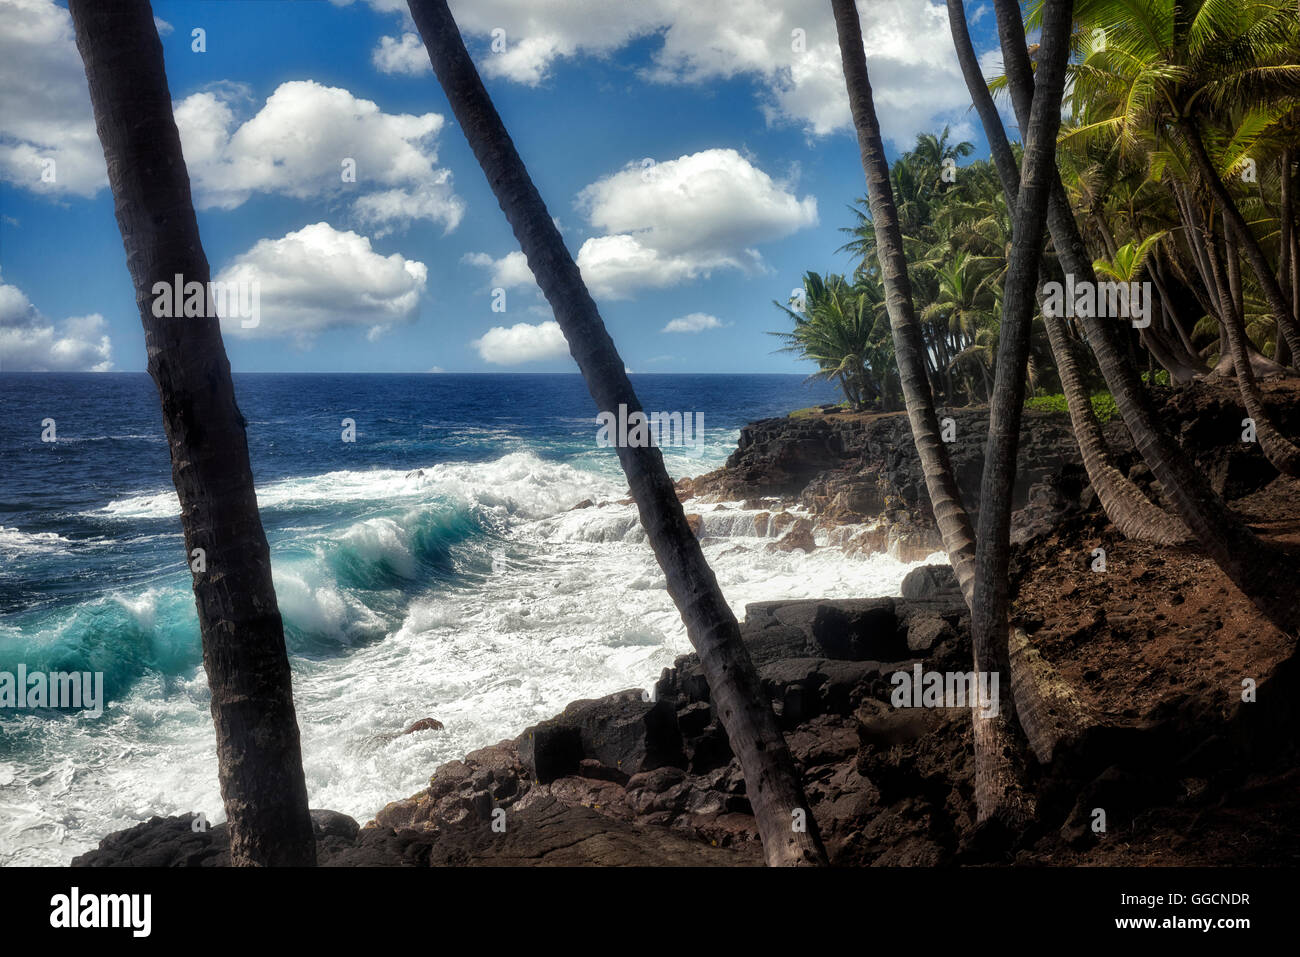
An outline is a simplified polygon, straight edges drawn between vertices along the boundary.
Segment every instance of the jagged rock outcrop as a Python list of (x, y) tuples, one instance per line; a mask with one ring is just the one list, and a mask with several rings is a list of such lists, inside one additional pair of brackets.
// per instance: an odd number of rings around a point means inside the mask
[[(928, 495), (905, 413), (856, 415), (839, 413), (759, 420), (743, 428), (737, 448), (722, 469), (679, 484), (684, 493), (716, 500), (778, 501), (807, 508), (821, 528), (852, 527), (851, 533), (832, 539), (849, 553), (887, 551), (908, 562), (943, 549), (930, 512)], [(1065, 415), (1028, 411), (1022, 427), (1020, 459), (1013, 524), (1018, 529), (1041, 529), (1063, 514), (1078, 507), (1087, 480)], [(965, 409), (942, 413), (952, 420), (953, 441), (948, 446), (965, 503), (977, 511), (987, 429), (987, 410)]]
[[(817, 528), (848, 554), (884, 551), (910, 563), (942, 549), (906, 414), (851, 414), (837, 409), (796, 416), (758, 420), (742, 429), (737, 449), (720, 470), (679, 482), (679, 495), (717, 501), (740, 500), (752, 509), (798, 506), (810, 513)], [(1277, 475), (1255, 443), (1241, 442), (1243, 412), (1235, 383), (1220, 377), (1200, 380), (1178, 391), (1160, 390), (1165, 419), (1220, 493), (1232, 500), (1259, 491)], [(1026, 409), (1022, 420), (1012, 526), (1012, 542), (1023, 543), (1048, 532), (1064, 519), (1096, 506), (1066, 414)], [(948, 448), (963, 501), (977, 522), (988, 418), (986, 408), (939, 410), (951, 439)], [(1276, 377), (1261, 383), (1267, 409), (1284, 434), (1300, 436), (1300, 380)], [(1104, 427), (1113, 463), (1160, 501), (1160, 492), (1118, 417)]]
[[(669, 864), (758, 865), (763, 859), (744, 781), (714, 707), (698, 658), (690, 653), (665, 670), (650, 696), (636, 690), (573, 703), (560, 714), (519, 735), (440, 766), (420, 793), (389, 804), (365, 828), (334, 812), (314, 812), (321, 865)], [(968, 619), (961, 601), (927, 600), (912, 603), (886, 598), (869, 600), (766, 602), (749, 605), (742, 631), (805, 780), (812, 809), (836, 861), (936, 862), (950, 858), (955, 844), (934, 841), (933, 832), (956, 833), (951, 814), (970, 815), (958, 781), (967, 771), (963, 757), (953, 794), (936, 799), (933, 785), (901, 771), (883, 775), (901, 804), (892, 810), (881, 804), (881, 790), (858, 766), (892, 758), (861, 758), (862, 748), (876, 748), (880, 707), (888, 710), (889, 676), (921, 660), (954, 665), (970, 654), (961, 647)], [(229, 863), (224, 825), (196, 832), (188, 816), (156, 819), (113, 835), (73, 863), (81, 866), (222, 866)], [(969, 736), (963, 708), (950, 729), (958, 742)], [(931, 813), (942, 816), (942, 823), (922, 823)]]

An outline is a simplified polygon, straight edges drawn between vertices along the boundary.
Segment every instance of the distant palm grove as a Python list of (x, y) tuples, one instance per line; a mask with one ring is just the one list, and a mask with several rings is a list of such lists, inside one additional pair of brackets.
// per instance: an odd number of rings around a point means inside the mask
[[(1238, 350), (1259, 376), (1296, 365), (1297, 295), (1300, 291), (1300, 231), (1296, 227), (1296, 166), (1300, 137), (1300, 32), (1295, 5), (1283, 2), (1174, 4), (1173, 0), (1082, 0), (1076, 4), (1057, 160), (1071, 207), (1098, 281), (1150, 284), (1149, 325), (1116, 322), (1127, 357), (1149, 383), (1180, 385), (1206, 374), (1234, 375)], [(923, 136), (889, 168), (911, 287), (923, 336), (926, 370), (936, 399), (949, 406), (989, 401), (996, 370), (1003, 288), (1012, 239), (1011, 213), (992, 160), (967, 161), (975, 148), (944, 131)], [(817, 363), (816, 377), (838, 384), (850, 408), (892, 411), (904, 407), (870, 212), (865, 197), (854, 204), (844, 247), (857, 263), (851, 275), (807, 273), (800, 294), (778, 305), (794, 327), (777, 333), (784, 347)], [(1032, 326), (1027, 376), (1031, 393), (1059, 396), (1063, 384), (1047, 326), (1040, 315)], [(1111, 409), (1104, 384), (1087, 357), (1082, 328), (1068, 321), (1063, 347), (1071, 352), (1086, 390)], [(1061, 268), (1049, 242), (1044, 281)], [(989, 85), (999, 99), (1007, 90), (1002, 76)], [(1025, 23), (1040, 26), (1041, 0)], [(1239, 376), (1243, 393), (1254, 386)]]

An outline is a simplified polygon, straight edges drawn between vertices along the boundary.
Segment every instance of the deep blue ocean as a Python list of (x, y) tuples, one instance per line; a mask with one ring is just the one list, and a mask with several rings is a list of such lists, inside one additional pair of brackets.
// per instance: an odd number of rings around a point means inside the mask
[[(649, 684), (689, 646), (632, 508), (616, 503), (628, 493), (613, 450), (596, 446), (596, 409), (579, 375), (401, 375), (287, 374), (235, 375), (292, 663), (311, 803), (367, 819), (385, 803), (418, 791), (437, 764), (519, 732), (576, 699)], [(0, 671), (100, 671), (108, 703), (103, 712), (0, 710), (0, 863), (64, 863), (112, 830), (158, 815), (202, 810), (213, 821), (222, 818), (197, 623), (157, 393), (146, 374), (0, 374)], [(907, 568), (883, 556), (848, 560), (835, 548), (775, 553), (753, 535), (753, 512), (709, 504), (705, 512), (707, 554), (734, 609), (757, 599), (893, 594)], [(666, 448), (665, 457), (675, 478), (709, 471), (731, 454), (743, 423), (836, 399), (830, 387), (783, 375), (633, 375), (645, 409), (702, 416), (704, 449)], [(413, 721), (430, 715), (444, 722), (445, 731), (395, 736)], [(343, 419), (356, 421), (356, 442), (342, 441)], [(54, 419), (55, 442), (41, 441), (46, 419)], [(571, 510), (586, 498), (601, 506)]]

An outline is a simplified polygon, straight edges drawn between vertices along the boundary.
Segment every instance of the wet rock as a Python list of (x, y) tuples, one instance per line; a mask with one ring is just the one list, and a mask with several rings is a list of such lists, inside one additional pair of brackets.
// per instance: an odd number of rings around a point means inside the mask
[(355, 840), (360, 827), (357, 821), (349, 816), (335, 811), (319, 809), (310, 811), (314, 835), (318, 838), (329, 837), (336, 837), (351, 841)]
[(945, 640), (956, 636), (951, 626), (945, 619), (935, 616), (916, 616), (908, 623), (907, 634), (907, 648), (914, 654), (923, 655), (929, 652)]
[(904, 599), (913, 600), (962, 599), (962, 594), (955, 573), (950, 565), (925, 565), (908, 572), (901, 584), (901, 595)]
[(517, 741), (521, 762), (541, 784), (577, 772), (584, 758), (591, 758), (604, 766), (630, 775), (667, 764), (684, 763), (674, 704), (665, 700), (645, 701), (640, 690), (630, 690), (600, 699), (574, 702), (559, 716), (529, 728)]
[[(903, 561), (915, 561), (943, 549), (932, 517), (927, 488), (905, 413), (816, 415), (755, 421), (742, 429), (738, 447), (723, 468), (693, 480), (694, 493), (711, 500), (743, 500), (756, 505), (764, 498), (778, 497), (804, 506), (822, 526), (881, 522), (880, 534), (861, 544), (888, 551)], [(1036, 528), (1055, 513), (1076, 509), (1087, 483), (1066, 415), (1030, 410), (1024, 414), (1014, 504), (1013, 527), (1031, 523)], [(948, 446), (962, 498), (977, 515), (988, 415), (984, 409), (959, 409), (940, 413), (955, 420), (956, 440)], [(1036, 509), (1019, 515), (1032, 502)]]
[(444, 726), (439, 720), (429, 717), (414, 722), (401, 734), (406, 735), (418, 732), (427, 731), (431, 730), (436, 731), (443, 730)]
[(779, 540), (768, 545), (769, 550), (790, 551), (798, 549), (807, 552), (813, 551), (816, 547), (813, 534), (813, 526), (811, 520), (806, 518), (799, 518), (793, 525)]
[(101, 841), (98, 847), (73, 859), (72, 867), (182, 867), (229, 866), (228, 830), (224, 824), (212, 827), (196, 826), (194, 814), (170, 817), (154, 817), (131, 828), (110, 834)]

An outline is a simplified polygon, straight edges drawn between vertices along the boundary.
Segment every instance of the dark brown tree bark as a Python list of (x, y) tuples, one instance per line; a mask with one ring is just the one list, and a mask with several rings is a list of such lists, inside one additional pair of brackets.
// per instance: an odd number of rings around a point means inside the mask
[(172, 283), (175, 276), (207, 286), (211, 273), (201, 243), (165, 73), (162, 49), (148, 0), (69, 0), (77, 44), (85, 66), (98, 131), (145, 335), (149, 371), (158, 387), (188, 556), (202, 548), (206, 570), (195, 570), (193, 579), (216, 734), (220, 784), (229, 823), (233, 865), (314, 865), (315, 853), (283, 627), (272, 582), (269, 551), (257, 508), (243, 418), (237, 406), (217, 316), (160, 318), (153, 316), (154, 283)]
[[(621, 446), (616, 449), (651, 544), (704, 669), (718, 712), (741, 766), (769, 865), (825, 865), (825, 852), (790, 753), (732, 614), (689, 526), (658, 448)], [(598, 409), (638, 411), (642, 408), (625, 372), (625, 368), (575, 264), (481, 82), (445, 0), (410, 0), (409, 7), (428, 51), (435, 74), (565, 336)]]
[[(1295, 215), (1291, 171), (1293, 151), (1290, 147), (1284, 147), (1281, 152), (1280, 165), (1280, 194), (1279, 213), (1280, 221), (1278, 282), (1290, 307), (1293, 321), (1300, 317), (1300, 312), (1297, 308), (1297, 295), (1300, 291), (1292, 284), (1292, 235), (1295, 229)], [(1279, 328), (1275, 338), (1275, 358), (1283, 367), (1292, 364), (1291, 351)]]
[[(1003, 311), (982, 481), (977, 531), (976, 576), (972, 614), (972, 633), (980, 671), (1010, 675), (1007, 641), (1009, 597), (1010, 526), (1026, 368), (1039, 269), (1043, 256), (1046, 215), (1055, 169), (1055, 141), (1059, 128), (1073, 7), (1072, 0), (1045, 0), (1036, 87), (1025, 133), (1018, 195), (1014, 209), (1012, 249), (1003, 287)], [(993, 729), (996, 722), (1008, 723), (1008, 714), (976, 721), (976, 794), (980, 807), (996, 807), (1015, 824), (1023, 818), (1025, 800), (1002, 743), (1010, 738), (1010, 728)], [(988, 737), (987, 747), (980, 747), (981, 734)]]
[[(1139, 488), (1113, 466), (1100, 425), (1096, 419), (1084, 381), (1071, 349), (1069, 334), (1063, 319), (1044, 313), (1044, 321), (1066, 399), (1073, 430), (1089, 480), (1111, 522), (1127, 537), (1167, 544), (1183, 543), (1190, 537), (1182, 523), (1151, 502)], [(962, 0), (947, 0), (950, 26), (959, 63), (974, 106), (983, 126), (1009, 209), (1016, 209), (1019, 192), (1019, 172), (999, 114), (987, 86), (969, 34)]]
[(1222, 210), (1229, 232), (1234, 235), (1252, 268), (1278, 325), (1279, 333), (1286, 341), (1293, 356), (1300, 353), (1300, 330), (1293, 318), (1289, 306), (1263, 251), (1215, 168), (1205, 148), (1198, 125), (1191, 116), (1183, 115), (1178, 118), (1178, 126), (1182, 133), (1185, 144), (1202, 179)]
[[(898, 218), (870, 85), (857, 11), (853, 0), (832, 0), (845, 78), (866, 177), (874, 231), (899, 368), (914, 439), (945, 546), (968, 603), (976, 614), (975, 592), (979, 584), (972, 565), (970, 520), (960, 501), (947, 453), (941, 442), (929, 383), (925, 374), (925, 352), (915, 316)], [(996, 817), (1015, 826), (1032, 813), (1032, 798), (1019, 786), (1019, 750), (1013, 734), (1011, 708), (1005, 708), (993, 718), (976, 709), (972, 711), (976, 745), (978, 817), (983, 822)], [(973, 649), (977, 674), (1012, 678), (1005, 631)], [(1011, 485), (993, 494), (1010, 496)]]
[(975, 540), (969, 517), (963, 506), (947, 450), (943, 444), (927, 367), (926, 350), (912, 297), (897, 210), (872, 95), (857, 12), (852, 0), (832, 0), (850, 106), (857, 134), (868, 190), (868, 199), (903, 395), (916, 448), (921, 462), (931, 506), (948, 555), (968, 604), (973, 599)]
[[(1260, 541), (1211, 489), (1205, 475), (1195, 467), (1165, 429), (1134, 368), (1126, 361), (1113, 320), (1091, 318), (1083, 321), (1089, 343), (1137, 447), (1185, 525), (1238, 588), (1278, 627), (1292, 636), (1300, 632), (1300, 604), (1294, 601), (1295, 585), (1300, 569), (1285, 553)], [(1034, 86), (1017, 0), (994, 0), (1008, 81), (1015, 111), (1023, 126), (1028, 117)], [(1097, 281), (1057, 173), (1048, 212), (1048, 224), (1057, 254), (1066, 270), (1075, 273), (1076, 281)]]

